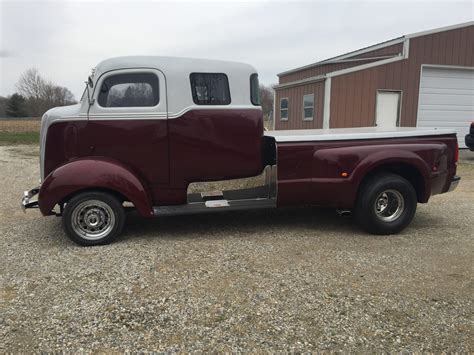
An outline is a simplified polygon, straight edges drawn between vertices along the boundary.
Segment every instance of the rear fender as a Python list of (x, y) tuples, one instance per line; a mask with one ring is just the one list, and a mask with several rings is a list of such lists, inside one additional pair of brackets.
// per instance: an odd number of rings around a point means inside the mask
[[(422, 179), (423, 188), (419, 197), (420, 202), (427, 202), (431, 193), (431, 178), (434, 174), (431, 168), (425, 160), (419, 155), (412, 151), (399, 149), (401, 150), (386, 150), (377, 152), (370, 155), (360, 162), (351, 175), (352, 184), (357, 187), (355, 191), (358, 191), (360, 185), (367, 175), (383, 167), (403, 165), (415, 168), (418, 172)], [(444, 153), (445, 145), (435, 145), (436, 147), (429, 145), (433, 150)]]
[[(422, 196), (421, 200), (429, 199), (430, 185), (430, 178), (433, 174), (428, 163), (434, 163), (430, 160), (436, 161), (442, 157), (447, 145), (441, 144), (424, 144), (410, 144), (396, 145), (390, 144), (349, 147), (341, 147), (316, 150), (313, 159), (313, 189), (316, 195), (322, 197), (324, 204), (332, 203), (337, 206), (350, 207), (354, 204), (360, 184), (368, 174), (384, 166), (404, 164), (415, 168), (421, 175), (427, 196)], [(338, 190), (337, 199), (333, 195), (334, 188)], [(341, 177), (343, 172), (348, 173), (348, 177)]]
[(135, 174), (123, 164), (112, 159), (102, 158), (88, 158), (70, 162), (58, 168), (48, 175), (41, 186), (38, 199), (40, 211), (44, 215), (51, 215), (54, 206), (62, 201), (69, 196), (82, 190), (95, 188), (111, 190), (120, 194), (132, 202), (137, 210), (142, 216), (147, 217), (153, 216), (153, 212), (151, 200), (145, 188), (145, 186)]
[(358, 185), (368, 173), (378, 168), (378, 167), (393, 164), (405, 164), (416, 168), (426, 182), (428, 181), (430, 174), (430, 169), (427, 163), (418, 155), (410, 151), (398, 150), (386, 150), (371, 154), (361, 161), (353, 171), (351, 175), (352, 182)]

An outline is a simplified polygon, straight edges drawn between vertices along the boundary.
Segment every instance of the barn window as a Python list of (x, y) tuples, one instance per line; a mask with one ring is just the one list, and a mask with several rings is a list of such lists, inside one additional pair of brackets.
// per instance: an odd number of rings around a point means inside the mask
[(129, 73), (127, 74), (118, 74), (107, 77), (102, 83), (98, 97), (98, 102), (100, 106), (105, 107), (152, 107), (157, 105), (159, 101), (159, 87), (158, 78), (155, 74), (149, 73)]
[(281, 98), (280, 101), (280, 119), (283, 121), (287, 121), (288, 119), (288, 112), (289, 102), (288, 98)]
[(310, 94), (308, 95), (304, 95), (303, 98), (303, 120), (307, 120), (308, 121), (313, 120), (314, 114), (314, 94)]
[(250, 76), (250, 91), (251, 101), (253, 105), (260, 106), (261, 104), (260, 90), (259, 85), (258, 74), (255, 73)]
[(227, 105), (231, 102), (228, 79), (226, 74), (220, 73), (192, 73), (190, 77), (192, 93), (194, 103), (200, 105)]

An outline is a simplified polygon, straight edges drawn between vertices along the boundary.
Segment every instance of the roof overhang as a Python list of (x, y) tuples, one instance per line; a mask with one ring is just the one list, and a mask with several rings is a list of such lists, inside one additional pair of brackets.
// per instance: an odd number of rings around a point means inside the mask
[(322, 81), (326, 79), (326, 74), (322, 74), (324, 75), (320, 75), (300, 80), (282, 84), (276, 85), (272, 87), (276, 90), (279, 89), (289, 88), (290, 87), (297, 86), (314, 83), (320, 81)]
[[(280, 77), (280, 76), (286, 75), (297, 72), (302, 70), (320, 66), (328, 64), (332, 64), (343, 60), (369, 52), (390, 46), (397, 44), (402, 43), (405, 37), (401, 37), (384, 42), (367, 47), (341, 55), (307, 65), (276, 74)], [(366, 58), (360, 58), (361, 62)]]
[[(369, 52), (384, 48), (390, 46), (405, 42), (405, 40), (409, 39), (433, 34), (446, 31), (457, 29), (474, 25), (474, 21), (467, 22), (458, 24), (434, 29), (426, 31), (418, 32), (399, 37), (388, 41), (383, 42), (370, 46), (354, 51), (341, 55), (307, 65), (286, 71), (277, 74), (278, 77), (298, 72), (302, 70), (320, 66), (330, 64), (341, 62), (350, 58)], [(361, 61), (368, 59), (360, 58)]]
[(466, 22), (449, 26), (442, 27), (430, 30), (418, 32), (406, 35), (405, 34), (405, 38), (409, 38), (407, 39), (414, 38), (429, 35), (437, 33), (442, 32), (453, 30), (466, 27), (472, 26), (474, 25), (474, 21), (468, 21), (470, 22)]
[(294, 81), (274, 86), (274, 90), (284, 89), (303, 85), (325, 80), (326, 79), (342, 75), (348, 74), (353, 72), (387, 64), (402, 60), (407, 59), (409, 54), (409, 49), (410, 39), (404, 39), (402, 53), (393, 56), (388, 58), (343, 69), (312, 77), (296, 81)]

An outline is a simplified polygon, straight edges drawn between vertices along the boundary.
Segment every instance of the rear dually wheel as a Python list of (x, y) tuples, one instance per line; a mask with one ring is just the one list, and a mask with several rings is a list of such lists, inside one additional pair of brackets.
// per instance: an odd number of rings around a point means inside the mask
[(415, 189), (409, 181), (398, 175), (390, 173), (379, 173), (363, 183), (359, 191), (354, 213), (357, 222), (363, 229), (373, 234), (397, 234), (410, 224), (415, 214), (417, 206), (417, 197)]

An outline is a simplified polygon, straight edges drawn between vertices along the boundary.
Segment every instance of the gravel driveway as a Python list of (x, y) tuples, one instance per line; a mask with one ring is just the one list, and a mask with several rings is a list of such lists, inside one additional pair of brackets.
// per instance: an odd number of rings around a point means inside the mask
[(474, 207), (474, 165), (460, 164), (458, 172), (463, 180), (455, 192), (435, 197), (426, 205), (420, 205), (413, 224), (399, 236), (372, 236), (357, 230), (351, 219), (338, 217), (332, 210), (310, 208), (171, 217), (145, 220), (131, 213), (123, 236), (113, 245), (89, 248), (78, 247), (64, 236), (59, 217), (41, 217), (38, 211), (20, 212), (19, 201), (23, 189), (34, 187), (39, 174), (35, 148), (20, 147), (0, 147), (0, 279), (1, 285), (0, 352), (65, 351), (193, 351), (282, 351), (341, 350), (362, 352), (401, 351), (465, 352), (474, 351), (473, 313)]

